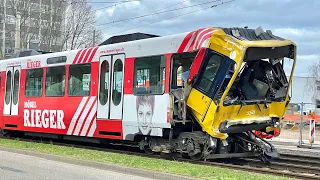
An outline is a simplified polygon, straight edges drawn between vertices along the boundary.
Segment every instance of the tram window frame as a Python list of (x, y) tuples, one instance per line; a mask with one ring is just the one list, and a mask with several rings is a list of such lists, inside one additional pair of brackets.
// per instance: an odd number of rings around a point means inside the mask
[[(171, 90), (173, 89), (184, 88), (186, 83), (183, 79), (182, 76), (183, 73), (190, 72), (192, 65), (194, 62), (195, 58), (197, 55), (199, 51), (200, 50), (194, 50), (196, 51), (188, 52), (176, 53), (171, 56), (170, 63), (170, 72), (169, 89)], [(178, 82), (180, 78), (180, 84), (179, 86)]]
[[(99, 83), (99, 101), (102, 106), (106, 105), (109, 99), (109, 95), (110, 77), (110, 67), (109, 61), (105, 60), (104, 59), (100, 66)], [(107, 75), (107, 79), (106, 77)]]
[[(77, 64), (71, 65), (69, 66), (68, 79), (68, 96), (75, 97), (86, 97), (90, 96), (91, 92), (91, 87), (92, 71), (92, 67), (91, 63), (86, 63), (82, 64)], [(90, 70), (90, 74), (88, 87), (89, 87), (88, 93), (86, 94), (75, 94), (77, 95), (70, 94), (70, 85), (71, 79), (70, 79), (72, 75), (71, 73), (72, 69), (70, 68), (73, 68), (78, 69), (80, 65), (81, 66), (88, 66), (89, 64)], [(87, 91), (84, 91), (82, 88), (82, 93)], [(83, 78), (81, 82), (82, 84), (83, 82)], [(83, 88), (83, 83), (82, 86)], [(83, 74), (82, 75), (83, 77)]]
[(20, 86), (21, 80), (20, 82), (21, 75), (21, 71), (17, 69), (14, 69), (13, 78), (13, 83), (12, 98), (12, 105), (17, 105), (19, 101), (20, 90)]
[[(205, 94), (206, 95), (211, 96), (209, 95), (212, 89), (212, 88), (216, 83), (217, 78), (225, 62), (225, 57), (222, 55), (213, 52), (213, 53), (209, 55), (205, 61), (201, 66), (201, 70), (195, 84), (196, 89)], [(209, 69), (213, 67), (211, 66), (207, 66), (210, 64), (218, 62), (216, 61), (220, 61), (220, 63), (212, 79), (210, 79), (209, 80), (208, 75), (210, 76), (212, 75), (207, 73), (213, 73)], [(207, 83), (204, 81), (207, 81), (208, 85), (206, 86), (203, 85)], [(214, 57), (216, 57), (215, 59), (211, 59)], [(213, 62), (210, 61), (212, 60)], [(208, 69), (209, 71), (207, 71)]]
[[(6, 71), (6, 76), (5, 87), (5, 91), (4, 95), (5, 99), (5, 103), (6, 105), (10, 105), (11, 101), (12, 103), (11, 92), (13, 87), (12, 86), (12, 80), (13, 76), (12, 73), (13, 75), (12, 71)], [(9, 75), (8, 75), (10, 72), (10, 80), (8, 79)], [(9, 86), (10, 88), (10, 89), (8, 88)]]
[[(44, 78), (44, 69), (42, 68), (35, 68), (33, 69), (27, 69), (26, 72), (26, 76), (25, 80), (26, 78), (25, 85), (25, 97), (42, 97), (43, 93), (43, 83), (45, 79)], [(27, 95), (27, 91), (28, 85), (27, 85), (29, 80), (28, 79), (29, 75), (28, 77), (28, 72), (33, 71), (37, 71), (35, 70), (39, 70), (43, 71), (40, 73), (42, 74), (40, 83), (41, 87), (40, 91), (40, 95), (34, 95), (36, 96), (31, 95)], [(36, 86), (36, 83), (34, 83), (34, 86)]]
[[(66, 66), (64, 65), (60, 66), (51, 66), (46, 68), (45, 88), (45, 96), (48, 97), (61, 97), (65, 96), (66, 88)], [(47, 95), (47, 90), (48, 86), (47, 82), (48, 78), (48, 69), (52, 69), (54, 68), (63, 68), (64, 70), (64, 76), (61, 81), (62, 83), (63, 81), (64, 88), (63, 86), (63, 91), (61, 95)]]
[[(139, 57), (134, 60), (133, 83), (132, 87), (133, 89), (133, 94), (138, 96), (141, 95), (161, 95), (165, 94), (166, 84), (167, 62), (166, 64), (167, 59), (165, 55), (161, 54), (161, 55)], [(137, 89), (139, 89), (137, 82), (138, 71), (142, 70), (148, 72), (147, 74), (149, 79), (149, 85), (151, 82), (152, 72), (155, 72), (153, 71), (152, 71), (151, 67), (155, 67), (155, 63), (154, 62), (158, 60), (158, 62), (156, 67), (159, 68), (158, 74), (154, 75), (160, 79), (156, 80), (154, 80), (159, 82), (164, 81), (164, 83), (160, 85), (152, 85), (156, 87), (153, 88), (157, 88), (161, 89), (161, 92), (148, 92), (146, 87), (142, 87), (147, 90), (143, 91), (137, 92)], [(136, 64), (138, 64), (144, 61), (145, 60), (144, 64), (146, 65), (148, 61), (154, 63), (150, 65), (146, 67), (142, 67)]]
[[(118, 106), (119, 106), (122, 101), (123, 97), (123, 93), (124, 83), (123, 85), (124, 77), (124, 65), (123, 61), (119, 58), (113, 62), (112, 73), (112, 89), (110, 89), (112, 92), (112, 97), (110, 97), (112, 100), (113, 105)], [(120, 72), (121, 74), (121, 78), (118, 78), (122, 80), (118, 81), (117, 82), (117, 78), (120, 77), (115, 74)], [(120, 92), (118, 92), (117, 85), (120, 85)], [(118, 62), (120, 63), (122, 63), (118, 65), (120, 66), (116, 66), (117, 61)], [(117, 84), (118, 83), (120, 84)]]

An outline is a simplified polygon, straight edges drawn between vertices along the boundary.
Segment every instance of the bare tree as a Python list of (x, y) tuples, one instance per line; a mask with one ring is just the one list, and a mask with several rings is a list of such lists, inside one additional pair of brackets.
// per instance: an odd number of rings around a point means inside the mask
[[(12, 8), (8, 8), (7, 13), (8, 15), (13, 16), (17, 19), (17, 13), (20, 13), (20, 18), (21, 16), (20, 23), (20, 44), (21, 50), (23, 50), (28, 47), (28, 46), (32, 40), (34, 40), (38, 39), (40, 34), (39, 31), (41, 24), (41, 19), (38, 18), (41, 17), (41, 8), (39, 4), (35, 3), (34, 4), (32, 0), (7, 0), (7, 4)], [(15, 32), (15, 21), (14, 23), (8, 27), (7, 31), (11, 32), (9, 36), (10, 36), (10, 39), (14, 39), (14, 35), (11, 34)]]
[[(90, 29), (86, 31), (87, 32), (83, 34), (82, 38), (79, 38), (79, 42), (77, 47), (75, 48), (81, 48), (86, 47), (95, 46), (101, 42), (103, 38), (103, 35), (101, 31), (97, 30), (96, 29), (94, 33), (94, 29)], [(92, 37), (95, 35), (95, 38)], [(95, 39), (95, 42), (92, 41)]]
[[(95, 29), (95, 13), (92, 9), (92, 7), (88, 4), (86, 0), (75, 1), (73, 0), (69, 0), (70, 4), (65, 13), (66, 14), (65, 18), (64, 27), (62, 42), (61, 50), (70, 50), (92, 46), (93, 42), (93, 33)], [(95, 34), (96, 40), (102, 40), (102, 34), (100, 30), (96, 30)]]
[(67, 4), (65, 0), (50, 0), (50, 9), (48, 9), (48, 13), (42, 15), (44, 16), (42, 17), (45, 21), (42, 22), (41, 27), (42, 32), (41, 33), (42, 35), (40, 43), (43, 44), (42, 49), (44, 50), (51, 51), (60, 50), (61, 45), (62, 31), (62, 22), (65, 19), (63, 11), (67, 8)]
[[(51, 0), (41, 1), (41, 3), (35, 3), (31, 0), (23, 0), (25, 1), (17, 0), (11, 0), (9, 1), (11, 8), (11, 14), (17, 17), (17, 12), (19, 12), (21, 16), (20, 25), (20, 31), (21, 49), (27, 48), (29, 44), (33, 41), (38, 41), (39, 49), (49, 51), (58, 49), (53, 47), (57, 42), (59, 37), (61, 37), (61, 22), (63, 19), (63, 14), (57, 12), (64, 10), (65, 6), (65, 0)], [(9, 30), (14, 32), (15, 26), (11, 26)]]
[[(16, 0), (9, 0), (11, 1), (7, 1), (8, 5), (13, 8), (9, 8), (8, 11), (8, 15), (13, 15), (16, 19), (17, 17), (17, 13), (20, 13), (21, 18), (20, 23), (20, 38), (21, 42), (20, 46), (23, 50), (25, 48), (27, 43), (28, 43), (29, 37), (32, 32), (32, 30), (30, 27), (30, 13), (31, 9), (34, 4), (29, 0), (22, 1)], [(15, 21), (12, 25), (8, 27), (8, 31), (15, 32)], [(37, 26), (36, 29), (38, 28)]]
[[(29, 47), (28, 45), (33, 41), (37, 41), (40, 50), (49, 51), (56, 51), (71, 50), (91, 46), (93, 45), (93, 33), (95, 29), (95, 13), (89, 5), (86, 0), (43, 0), (39, 3), (35, 3), (34, 0), (7, 0), (7, 4), (12, 7), (7, 13), (16, 18), (18, 11), (21, 15), (20, 26), (20, 38), (21, 42), (20, 46), (22, 50)], [(9, 26), (7, 27), (6, 36), (11, 39), (14, 39), (15, 27), (15, 21)], [(96, 45), (103, 38), (101, 31), (96, 30), (95, 33)], [(7, 45), (14, 47), (14, 41), (7, 41)]]
[(320, 57), (319, 55), (319, 60), (313, 63), (309, 68), (309, 77), (311, 77), (307, 79), (306, 88), (311, 95), (312, 97), (312, 101), (314, 101), (314, 102), (319, 99), (320, 99), (320, 64)]
[[(0, 31), (2, 32), (0, 33), (1, 39), (0, 47), (1, 53), (1, 57), (5, 58), (5, 54), (3, 54), (3, 51), (7, 51), (4, 49), (9, 48), (14, 46), (14, 41), (12, 41), (12, 39), (14, 36), (15, 35), (13, 30), (12, 29), (15, 25), (13, 16), (7, 12), (11, 12), (10, 11), (8, 7), (6, 9), (6, 14), (4, 14), (5, 12), (5, 6), (3, 5), (9, 6), (7, 5), (11, 2), (8, 0), (6, 0), (6, 4), (4, 0), (0, 0), (0, 24), (2, 25)], [(5, 23), (5, 31), (3, 28), (3, 23)], [(3, 41), (5, 41), (5, 45), (3, 48)], [(3, 37), (3, 30), (5, 34), (4, 35), (4, 40)]]

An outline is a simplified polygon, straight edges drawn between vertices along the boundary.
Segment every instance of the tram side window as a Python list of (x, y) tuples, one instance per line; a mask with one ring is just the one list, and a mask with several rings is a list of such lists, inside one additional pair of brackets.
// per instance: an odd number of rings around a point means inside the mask
[(12, 84), (12, 73), (11, 71), (7, 71), (6, 78), (6, 86), (5, 95), (5, 99), (6, 105), (10, 105), (9, 104), (11, 101), (11, 92), (12, 86), (11, 88)]
[(43, 69), (41, 68), (37, 69), (28, 69), (26, 72), (26, 79), (25, 92), (25, 96), (28, 97), (38, 97), (42, 96), (42, 91), (43, 73)]
[(100, 83), (100, 89), (99, 100), (101, 105), (106, 105), (106, 104), (108, 100), (108, 96), (109, 80), (109, 64), (107, 60), (106, 60), (101, 64)]
[(63, 96), (65, 92), (65, 80), (66, 70), (65, 66), (59, 66), (55, 67), (49, 67), (47, 68), (46, 79), (46, 90), (45, 95), (48, 96)]
[(135, 59), (134, 64), (134, 84), (133, 91), (134, 89), (134, 94), (162, 94), (164, 93), (165, 83), (165, 74), (166, 70), (165, 69), (166, 67), (165, 56), (153, 56), (151, 57), (147, 57), (139, 58)]
[(184, 87), (190, 71), (190, 67), (191, 67), (194, 60), (198, 52), (199, 51), (195, 51), (193, 52), (187, 52), (174, 54), (172, 55), (171, 66), (170, 71), (171, 69), (171, 74), (170, 85), (171, 85), (170, 89), (176, 89)]
[(81, 64), (77, 65), (71, 65), (69, 69), (69, 80), (68, 95), (73, 96), (88, 96), (90, 95), (91, 69), (91, 64)]

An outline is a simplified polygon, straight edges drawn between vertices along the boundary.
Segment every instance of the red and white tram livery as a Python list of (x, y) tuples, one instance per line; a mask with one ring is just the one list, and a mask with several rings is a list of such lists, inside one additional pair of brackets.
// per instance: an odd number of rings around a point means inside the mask
[[(55, 136), (59, 138), (78, 138), (95, 140), (108, 139), (136, 141), (144, 141), (146, 146), (154, 151), (179, 150), (192, 156), (223, 152), (240, 153), (238, 139), (244, 147), (248, 141), (257, 144), (250, 134), (236, 138), (235, 134), (257, 130), (271, 135), (275, 132), (290, 99), (287, 93), (291, 80), (287, 81), (280, 68), (281, 58), (295, 59), (295, 46), (292, 42), (273, 35), (270, 31), (264, 32), (242, 28), (202, 28), (195, 31), (173, 35), (92, 47), (76, 50), (9, 59), (0, 61), (1, 78), (0, 109), (0, 128), (5, 132), (18, 132)], [(243, 98), (238, 101), (234, 97), (239, 96), (232, 87), (242, 75), (250, 71), (241, 71), (241, 67), (252, 68), (259, 67), (274, 67), (277, 78), (263, 80), (266, 71), (254, 76), (252, 82), (244, 81), (243, 86), (239, 83)], [(147, 141), (146, 137), (157, 137), (152, 141)], [(276, 81), (280, 87), (273, 88)], [(177, 140), (176, 145), (172, 145), (173, 139)], [(271, 59), (269, 63), (260, 59)], [(266, 96), (273, 93), (278, 97)], [(181, 83), (181, 77), (188, 77)], [(222, 148), (230, 143), (230, 148)], [(239, 140), (247, 137), (247, 141)], [(226, 102), (228, 98), (234, 100)], [(268, 83), (272, 79), (274, 83)]]

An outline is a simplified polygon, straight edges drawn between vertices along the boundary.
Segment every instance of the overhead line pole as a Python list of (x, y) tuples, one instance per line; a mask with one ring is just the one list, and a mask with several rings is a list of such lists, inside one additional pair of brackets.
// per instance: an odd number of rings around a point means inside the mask
[(16, 54), (19, 50), (20, 52), (20, 42), (21, 44), (20, 37), (20, 23), (21, 17), (20, 12), (17, 12), (16, 21), (15, 37), (15, 52)]
[(15, 48), (14, 53), (16, 53), (20, 51), (21, 50), (20, 48), (21, 42), (21, 38), (20, 34), (21, 34), (20, 28), (21, 18), (20, 11), (18, 11), (19, 1), (20, 0), (17, 0), (14, 5), (15, 5), (15, 11), (16, 15), (15, 24), (16, 25), (15, 30)]

